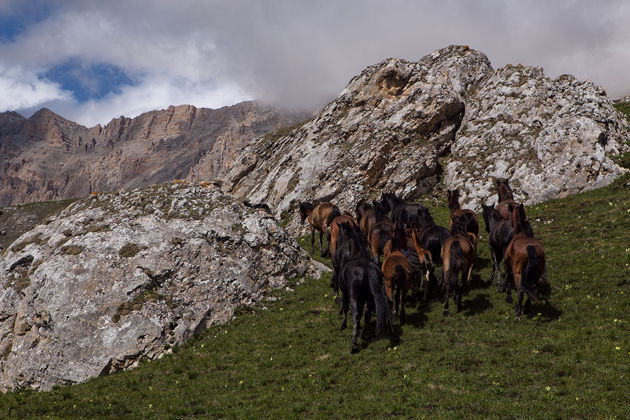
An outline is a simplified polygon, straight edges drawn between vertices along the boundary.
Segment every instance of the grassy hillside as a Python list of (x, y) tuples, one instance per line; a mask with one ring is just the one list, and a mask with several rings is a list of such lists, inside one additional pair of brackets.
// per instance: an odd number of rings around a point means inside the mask
[(77, 199), (69, 199), (67, 200), (38, 202), (5, 207), (0, 207), (0, 231), (4, 232), (0, 236), (0, 245), (6, 249), (16, 239), (23, 234), (32, 229), (43, 221), (48, 217), (59, 213)]
[[(279, 300), (269, 301), (251, 313), (243, 313), (226, 326), (211, 328), (207, 333), (161, 360), (143, 363), (138, 369), (43, 393), (25, 391), (0, 395), (0, 415), (17, 418), (40, 416), (85, 417), (154, 416), (172, 418), (197, 415), (234, 418), (291, 417), (493, 418), (627, 418), (630, 370), (630, 336), (629, 332), (630, 192), (628, 176), (609, 187), (527, 208), (537, 234), (547, 248), (549, 281), (554, 285), (551, 303), (533, 307), (533, 314), (516, 322), (511, 306), (493, 288), (473, 290), (464, 300), (464, 310), (445, 318), (437, 302), (422, 310), (410, 309), (407, 314), (409, 323), (400, 329), (400, 342), (372, 341), (358, 354), (350, 355), (350, 330), (339, 331), (340, 320), (328, 284), (330, 278), (296, 280), (293, 291), (283, 291)], [(480, 262), (475, 274), (487, 280), (491, 270), (485, 232), (480, 241)], [(435, 208), (436, 219), (445, 224), (447, 209)]]

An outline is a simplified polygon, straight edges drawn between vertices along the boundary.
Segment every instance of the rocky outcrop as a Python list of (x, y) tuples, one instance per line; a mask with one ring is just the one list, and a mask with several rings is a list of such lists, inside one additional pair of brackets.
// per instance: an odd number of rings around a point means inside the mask
[(139, 190), (97, 195), (75, 202), (57, 216), (52, 217), (15, 241), (7, 250), (0, 263), (0, 390), (25, 387), (46, 391), (56, 384), (70, 384), (137, 365), (140, 360), (159, 358), (171, 347), (183, 343), (210, 325), (228, 321), (238, 307), (252, 305), (262, 299), (268, 290), (287, 286), (288, 279), (308, 275), (317, 276), (324, 268), (311, 260), (295, 241), (265, 212), (245, 207), (210, 184), (171, 183)]
[[(389, 59), (368, 68), (352, 80), (336, 99), (314, 118), (281, 138), (263, 138), (246, 148), (223, 179), (226, 190), (255, 202), (263, 201), (277, 208), (278, 213), (294, 210), (297, 199), (333, 199), (343, 207), (351, 209), (359, 198), (374, 198), (382, 191), (394, 192), (408, 199), (415, 199), (438, 185), (462, 190), (464, 205), (476, 207), (483, 201), (492, 201), (495, 178), (508, 178), (517, 191), (517, 197), (528, 204), (608, 184), (624, 170), (610, 159), (629, 146), (628, 124), (613, 108), (604, 91), (589, 82), (580, 82), (569, 76), (552, 79), (546, 77), (539, 67), (510, 66), (494, 71), (484, 54), (464, 46), (451, 46), (424, 57), (417, 62)], [(296, 228), (296, 216), (291, 216), (288, 227)]]
[(492, 195), (495, 189), (494, 179), (509, 179), (517, 200), (530, 204), (561, 197), (608, 185), (621, 173), (621, 169), (611, 158), (627, 148), (630, 135), (626, 122), (619, 115), (603, 89), (588, 81), (579, 81), (567, 74), (555, 79), (546, 78), (541, 67), (509, 66), (496, 70), (476, 93), (467, 99), (465, 117), (452, 149), (445, 173), (445, 183), (450, 187), (461, 187), (464, 201), (476, 206)]
[(231, 163), (234, 153), (254, 138), (305, 118), (304, 114), (285, 112), (254, 102), (244, 102), (233, 106), (216, 109), (196, 108), (190, 105), (172, 106), (165, 110), (148, 112), (132, 119), (123, 117), (116, 118), (106, 125), (87, 128), (67, 120), (46, 109), (42, 109), (27, 119), (14, 112), (0, 114), (0, 205), (81, 197), (97, 192), (133, 188), (181, 178), (195, 179), (214, 176), (218, 170)]

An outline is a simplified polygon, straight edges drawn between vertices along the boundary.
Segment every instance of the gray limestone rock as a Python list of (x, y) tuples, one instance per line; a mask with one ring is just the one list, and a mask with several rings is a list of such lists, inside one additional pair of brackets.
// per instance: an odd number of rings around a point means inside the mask
[(288, 279), (308, 275), (316, 277), (325, 267), (312, 261), (293, 239), (264, 211), (247, 208), (209, 184), (172, 183), (128, 192), (100, 194), (79, 201), (22, 236), (7, 249), (0, 262), (0, 390), (8, 390), (23, 387), (46, 391), (56, 384), (73, 384), (97, 376), (136, 366), (141, 360), (157, 358), (170, 351), (170, 347), (182, 344), (208, 326), (231, 319), (237, 307), (255, 305), (269, 290), (286, 286)]

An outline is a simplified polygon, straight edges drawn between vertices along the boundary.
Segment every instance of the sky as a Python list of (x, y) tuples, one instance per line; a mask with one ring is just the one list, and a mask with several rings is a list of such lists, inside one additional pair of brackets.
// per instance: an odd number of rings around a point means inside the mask
[(104, 124), (121, 115), (133, 117), (147, 111), (182, 104), (214, 108), (254, 99), (291, 109), (314, 110), (335, 98), (351, 78), (367, 67), (391, 56), (415, 61), (435, 50), (453, 44), (468, 45), (487, 54), (494, 68), (517, 63), (544, 67), (547, 76), (556, 77), (566, 72), (601, 85), (613, 99), (630, 94), (630, 0), (524, 0), (387, 0), (107, 0), (0, 0), (0, 111), (15, 110), (26, 116), (43, 107), (84, 125)]

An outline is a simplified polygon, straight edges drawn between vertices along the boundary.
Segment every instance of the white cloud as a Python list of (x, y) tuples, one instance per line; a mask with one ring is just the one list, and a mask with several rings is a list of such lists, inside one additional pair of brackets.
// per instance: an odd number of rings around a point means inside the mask
[(324, 103), (336, 95), (350, 79), (368, 65), (393, 56), (414, 60), (436, 49), (452, 44), (465, 44), (485, 52), (496, 67), (511, 63), (543, 66), (550, 77), (570, 72), (580, 79), (590, 79), (604, 86), (613, 98), (630, 93), (627, 71), (630, 66), (630, 5), (622, 0), (595, 2), (586, 0), (544, 1), (455, 0), (393, 1), (359, 0), (332, 1), (254, 0), (189, 0), (184, 2), (128, 0), (124, 1), (58, 0), (52, 15), (30, 28), (10, 43), (0, 43), (0, 66), (21, 67), (33, 74), (38, 69), (58, 65), (70, 59), (111, 64), (121, 68), (139, 82), (137, 86), (124, 88), (119, 94), (81, 105), (74, 104), (67, 99), (55, 101), (55, 109), (86, 124), (96, 121), (105, 122), (121, 113), (126, 115), (179, 103), (189, 103), (200, 106), (218, 106), (253, 97), (290, 106), (313, 107)]
[(35, 73), (30, 72), (26, 72), (20, 69), (4, 69), (0, 67), (0, 100), (0, 111), (20, 109), (33, 107), (45, 102), (55, 100), (71, 100), (71, 93), (64, 91), (56, 84), (49, 81), (39, 79)]
[(217, 87), (209, 86), (203, 83), (192, 82), (185, 80), (175, 80), (163, 77), (148, 77), (140, 85), (124, 87), (119, 94), (109, 96), (98, 101), (91, 101), (82, 104), (72, 103), (60, 103), (57, 110), (67, 118), (81, 123), (87, 126), (92, 126), (98, 123), (105, 123), (111, 118), (123, 115), (129, 117), (134, 117), (146, 111), (164, 108), (170, 105), (189, 104), (194, 104), (199, 107), (217, 108), (228, 104), (232, 104), (246, 100), (251, 99), (234, 84)]

